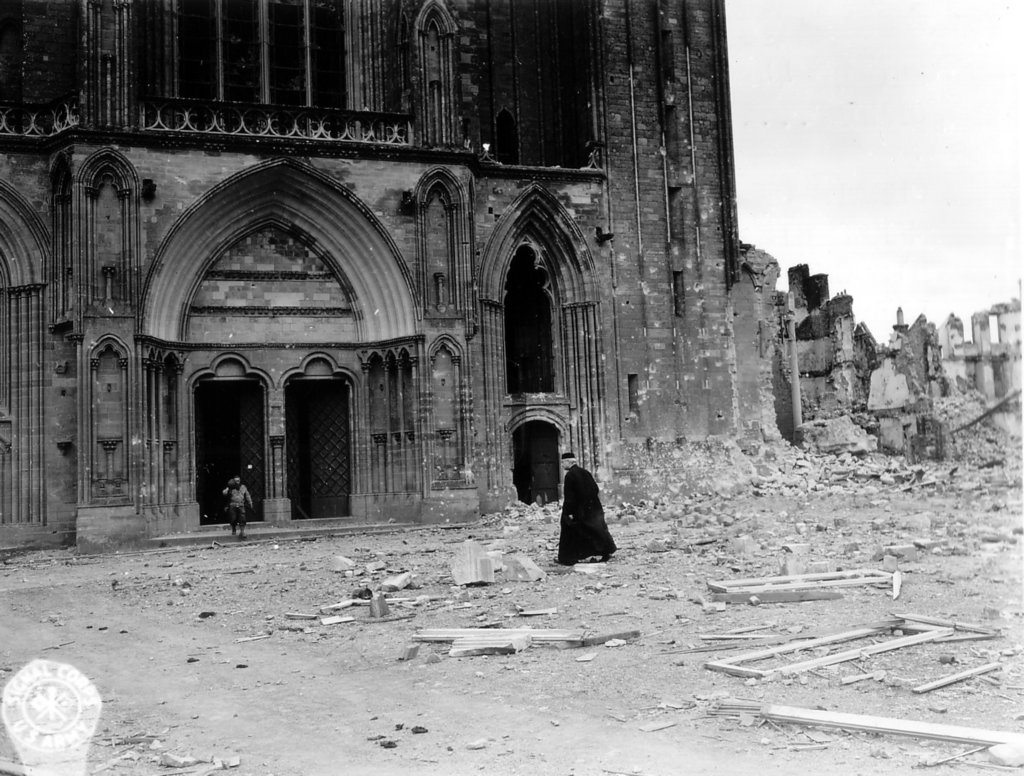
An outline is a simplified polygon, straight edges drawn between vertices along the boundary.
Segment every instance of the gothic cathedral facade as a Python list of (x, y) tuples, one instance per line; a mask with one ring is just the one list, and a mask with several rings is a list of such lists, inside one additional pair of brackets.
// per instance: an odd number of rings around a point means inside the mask
[(559, 498), (558, 454), (571, 448), (608, 491), (627, 493), (653, 442), (748, 433), (760, 411), (758, 364), (749, 366), (736, 332), (755, 333), (760, 287), (746, 279), (736, 228), (724, 0), (0, 0), (0, 546), (74, 543), (87, 548), (125, 546), (222, 523), (220, 488), (239, 473), (257, 500), (257, 519), (275, 525), (322, 519), (361, 523), (462, 521), (517, 500), (543, 502)]

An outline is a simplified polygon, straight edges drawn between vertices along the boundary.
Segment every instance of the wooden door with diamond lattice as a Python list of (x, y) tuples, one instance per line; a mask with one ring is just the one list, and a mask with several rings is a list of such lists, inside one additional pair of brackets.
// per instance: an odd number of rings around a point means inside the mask
[(287, 494), (291, 502), (293, 519), (349, 516), (349, 496), (351, 492), (351, 465), (348, 384), (342, 379), (298, 379), (289, 383), (286, 389)]

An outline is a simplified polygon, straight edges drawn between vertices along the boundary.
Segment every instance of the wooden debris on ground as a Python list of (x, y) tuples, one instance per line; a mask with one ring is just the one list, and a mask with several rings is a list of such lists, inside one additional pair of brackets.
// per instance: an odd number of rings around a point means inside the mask
[(776, 603), (799, 602), (817, 600), (833, 600), (842, 599), (841, 592), (830, 590), (808, 589), (774, 590), (766, 589), (753, 592), (747, 591), (717, 592), (711, 594), (711, 602), (740, 603), (746, 603), (756, 605), (763, 603)]
[[(766, 647), (764, 643), (750, 646), (760, 647), (752, 651), (704, 663), (706, 669), (738, 676), (760, 678), (801, 673), (819, 668), (923, 643), (938, 643), (954, 640), (985, 639), (999, 636), (998, 632), (976, 626), (914, 614), (901, 614), (887, 620), (860, 626), (846, 631), (824, 634), (808, 633), (785, 637), (773, 637), (765, 642), (783, 640), (778, 644)], [(797, 652), (870, 637), (875, 638), (892, 635), (896, 631), (906, 634), (854, 649), (850, 649), (813, 659), (770, 668), (754, 668), (748, 664), (789, 653)], [(707, 651), (714, 648), (702, 646), (689, 651)], [(962, 632), (956, 634), (957, 626)]]
[(522, 617), (539, 616), (552, 615), (557, 614), (557, 607), (552, 607), (528, 610), (518, 605), (516, 607), (518, 616)]
[(900, 628), (901, 620), (889, 620), (815, 638), (800, 638), (784, 644), (705, 663), (707, 669), (744, 677), (764, 678), (769, 676), (792, 675), (825, 666), (938, 639), (953, 633), (952, 628), (936, 628), (870, 645), (809, 660), (766, 669), (753, 668), (745, 664), (784, 654), (870, 637), (879, 637)]
[(1020, 733), (987, 730), (976, 728), (857, 714), (825, 711), (735, 699), (724, 699), (709, 710), (712, 715), (727, 716), (754, 715), (760, 719), (776, 723), (786, 723), (882, 734), (898, 735), (979, 746), (1020, 743), (1024, 738)]
[(892, 584), (892, 574), (881, 570), (854, 570), (848, 571), (825, 572), (715, 581), (707, 581), (708, 588), (715, 593), (745, 593), (759, 596), (767, 592), (807, 590), (876, 584), (884, 584), (888, 586)]
[(926, 693), (939, 688), (962, 681), (966, 679), (1002, 669), (1002, 664), (995, 662), (969, 669), (932, 681), (913, 688), (912, 692), (916, 694)]
[(420, 642), (453, 642), (458, 639), (472, 638), (479, 639), (490, 639), (500, 642), (516, 635), (529, 635), (533, 643), (582, 642), (586, 632), (560, 629), (542, 629), (520, 628), (512, 629), (490, 628), (437, 628), (423, 630), (413, 635), (413, 640)]
[(987, 628), (983, 626), (916, 614), (900, 613), (892, 616), (907, 621), (904, 627), (905, 630), (914, 627), (928, 626), (933, 627), (948, 627), (964, 634), (969, 634), (969, 639), (953, 638), (945, 639), (950, 641), (961, 640), (976, 640), (996, 638), (1001, 635), (997, 629)]
[(356, 617), (350, 616), (335, 615), (331, 616), (320, 618), (320, 625), (332, 625), (346, 623), (355, 621)]
[(497, 639), (490, 637), (466, 636), (453, 640), (448, 655), (453, 657), (514, 654), (527, 648), (531, 642), (531, 635), (522, 633), (517, 633)]
[(258, 635), (238, 638), (233, 641), (236, 643), (243, 643), (265, 639), (270, 638), (272, 634), (270, 633), (265, 633)]
[(346, 599), (333, 604), (323, 605), (318, 608), (321, 614), (350, 607), (356, 604), (358, 602), (353, 599)]
[[(453, 656), (463, 656), (473, 654), (511, 654), (533, 644), (545, 644), (560, 648), (576, 648), (596, 646), (615, 641), (619, 643), (640, 637), (640, 631), (634, 630), (603, 634), (589, 634), (581, 630), (518, 628), (440, 628), (423, 630), (412, 635), (415, 642), (451, 642), (455, 650), (448, 653)], [(467, 651), (486, 648), (495, 648), (489, 651)], [(520, 646), (520, 637), (526, 637), (526, 643)]]

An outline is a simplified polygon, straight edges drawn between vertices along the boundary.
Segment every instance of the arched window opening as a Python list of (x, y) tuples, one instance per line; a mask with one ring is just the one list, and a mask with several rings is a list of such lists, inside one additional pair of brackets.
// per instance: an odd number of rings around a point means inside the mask
[(519, 163), (519, 156), (518, 133), (515, 119), (507, 109), (503, 109), (499, 114), (496, 122), (495, 157), (500, 163), (514, 165)]
[(554, 392), (552, 315), (548, 273), (536, 263), (536, 253), (527, 246), (523, 246), (517, 252), (511, 264), (506, 282), (504, 303), (505, 321), (507, 390), (510, 394)]

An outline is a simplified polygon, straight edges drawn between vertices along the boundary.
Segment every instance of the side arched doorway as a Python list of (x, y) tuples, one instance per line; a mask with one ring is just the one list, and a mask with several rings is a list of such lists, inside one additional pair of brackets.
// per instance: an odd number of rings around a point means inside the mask
[(347, 380), (337, 377), (299, 377), (288, 381), (285, 388), (287, 492), (291, 505), (293, 519), (349, 517), (352, 483), (350, 389)]
[(528, 503), (537, 503), (542, 505), (559, 499), (560, 470), (559, 465), (559, 433), (556, 427), (543, 421), (528, 421), (514, 430), (512, 439), (513, 445), (513, 480), (519, 500)]
[(239, 475), (253, 497), (255, 511), (250, 520), (262, 520), (262, 505), (264, 498), (265, 455), (264, 450), (264, 388), (256, 379), (213, 379), (198, 381), (195, 390), (195, 419), (197, 478), (196, 486), (202, 524), (225, 523), (222, 491), (230, 477)]

